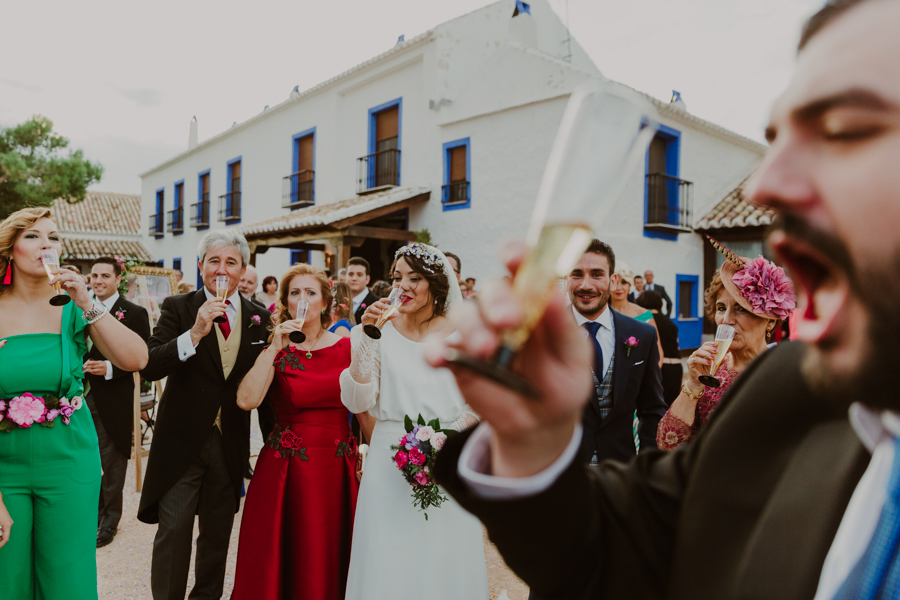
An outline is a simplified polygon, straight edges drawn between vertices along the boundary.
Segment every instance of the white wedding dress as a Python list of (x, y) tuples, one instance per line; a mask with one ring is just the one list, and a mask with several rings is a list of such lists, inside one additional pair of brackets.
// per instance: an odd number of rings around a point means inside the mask
[(377, 419), (361, 484), (356, 510), (346, 600), (412, 600), (418, 598), (433, 600), (487, 600), (489, 596), (481, 523), (450, 498), (440, 507), (427, 510), (428, 518), (412, 504), (411, 488), (393, 462), (391, 449), (406, 432), (403, 423), (404, 416), (409, 415), (415, 421), (420, 412), (427, 422), (437, 417), (443, 428), (448, 428), (468, 410), (450, 372), (444, 369), (432, 369), (422, 356), (423, 345), (403, 337), (388, 321), (378, 341), (367, 338), (360, 325), (351, 329), (351, 344), (360, 357), (358, 378), (368, 381), (360, 384), (348, 368), (340, 376), (342, 401), (354, 414), (367, 411)]

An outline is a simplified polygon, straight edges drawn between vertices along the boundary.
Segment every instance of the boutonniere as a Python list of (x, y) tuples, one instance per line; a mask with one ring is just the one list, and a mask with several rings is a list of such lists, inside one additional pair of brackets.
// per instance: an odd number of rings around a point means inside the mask
[(366, 303), (361, 303), (360, 307), (363, 309), (366, 309), (367, 305)]
[(639, 340), (633, 336), (629, 336), (624, 342), (626, 349), (626, 357), (630, 356), (630, 351), (634, 348), (639, 345)]
[(257, 315), (252, 315), (250, 319), (250, 323), (249, 328), (250, 328), (261, 325), (261, 318)]
[(125, 315), (123, 310), (117, 310), (115, 313), (115, 317), (120, 321), (124, 320)]

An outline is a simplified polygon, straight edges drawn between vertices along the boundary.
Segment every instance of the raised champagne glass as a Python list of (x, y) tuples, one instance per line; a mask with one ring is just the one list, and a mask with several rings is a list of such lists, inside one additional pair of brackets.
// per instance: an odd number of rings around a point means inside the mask
[(364, 325), (363, 330), (365, 334), (374, 339), (380, 339), (382, 336), (381, 330), (386, 322), (396, 313), (402, 303), (401, 298), (403, 293), (400, 287), (395, 287), (391, 292), (387, 299), (389, 306), (377, 320), (375, 324), (368, 324)]
[[(228, 295), (228, 291), (230, 280), (229, 276), (216, 276), (216, 296), (219, 300), (226, 301)], [(226, 315), (221, 315), (214, 318), (214, 322), (219, 323), (225, 323), (229, 321)]]
[(558, 281), (569, 274), (591, 242), (593, 232), (606, 224), (606, 219), (627, 185), (636, 188), (643, 182), (637, 175), (638, 166), (643, 164), (650, 142), (658, 126), (649, 116), (650, 104), (632, 91), (609, 81), (599, 81), (574, 91), (570, 96), (539, 187), (527, 237), (528, 253), (514, 277), (513, 289), (524, 311), (522, 324), (501, 334), (501, 348), (490, 362), (481, 361), (456, 350), (448, 351), (447, 362), (466, 368), (532, 398), (537, 394), (526, 381), (510, 371), (511, 364), (541, 318)]
[[(304, 300), (298, 300), (295, 310), (295, 315), (293, 320), (302, 328), (306, 318), (309, 306), (308, 302)], [(293, 343), (303, 343), (306, 339), (306, 335), (301, 331), (297, 331), (295, 330), (290, 333), (288, 337)]]
[[(60, 267), (59, 255), (54, 248), (49, 248), (42, 251), (41, 257), (41, 261), (50, 281), (56, 276), (53, 271), (58, 271)], [(62, 291), (61, 285), (58, 283), (53, 285), (57, 295), (50, 299), (50, 304), (56, 306), (62, 306), (70, 302), (71, 298)]]
[(718, 326), (715, 339), (717, 343), (717, 350), (708, 375), (703, 375), (698, 378), (700, 382), (709, 387), (720, 388), (721, 382), (714, 376), (724, 359), (734, 338), (735, 331), (732, 326), (722, 324)]

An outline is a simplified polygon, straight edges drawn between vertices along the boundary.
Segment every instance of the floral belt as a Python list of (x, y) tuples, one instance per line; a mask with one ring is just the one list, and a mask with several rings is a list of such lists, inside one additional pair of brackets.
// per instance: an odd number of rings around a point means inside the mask
[(42, 397), (27, 393), (8, 399), (0, 399), (0, 431), (9, 432), (16, 428), (29, 428), (35, 423), (45, 427), (53, 427), (57, 418), (61, 419), (64, 424), (68, 425), (74, 412), (83, 406), (84, 401), (82, 396), (76, 396), (70, 399), (48, 395)]
[[(282, 458), (286, 459), (296, 456), (303, 461), (308, 461), (307, 448), (302, 447), (303, 439), (295, 434), (288, 426), (283, 427), (277, 424), (266, 440), (266, 445), (273, 449), (276, 458)], [(349, 456), (356, 452), (356, 440), (351, 433), (346, 441), (335, 438), (334, 443), (336, 448), (335, 457)]]

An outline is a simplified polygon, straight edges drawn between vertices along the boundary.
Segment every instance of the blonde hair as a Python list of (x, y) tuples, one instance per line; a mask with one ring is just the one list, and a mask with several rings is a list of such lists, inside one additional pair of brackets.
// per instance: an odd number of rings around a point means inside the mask
[(341, 319), (348, 319), (352, 325), (356, 324), (354, 313), (352, 311), (352, 301), (353, 295), (348, 284), (344, 282), (336, 282), (333, 287), (335, 312), (334, 317), (335, 322)]
[[(289, 284), (293, 278), (299, 275), (313, 275), (318, 282), (323, 299), (324, 311), (320, 316), (321, 326), (326, 330), (332, 326), (331, 308), (333, 299), (333, 295), (329, 279), (322, 270), (307, 264), (297, 264), (288, 269), (282, 277), (279, 288), (275, 311), (278, 315), (277, 321), (272, 323), (272, 331), (278, 325), (291, 319), (288, 304)], [(269, 342), (274, 338), (270, 335)]]
[[(0, 282), (2, 282), (9, 267), (13, 247), (22, 231), (30, 227), (43, 218), (52, 218), (51, 210), (46, 207), (23, 208), (11, 214), (0, 225), (0, 266), (2, 270), (0, 274)], [(0, 295), (9, 287), (0, 283)]]

